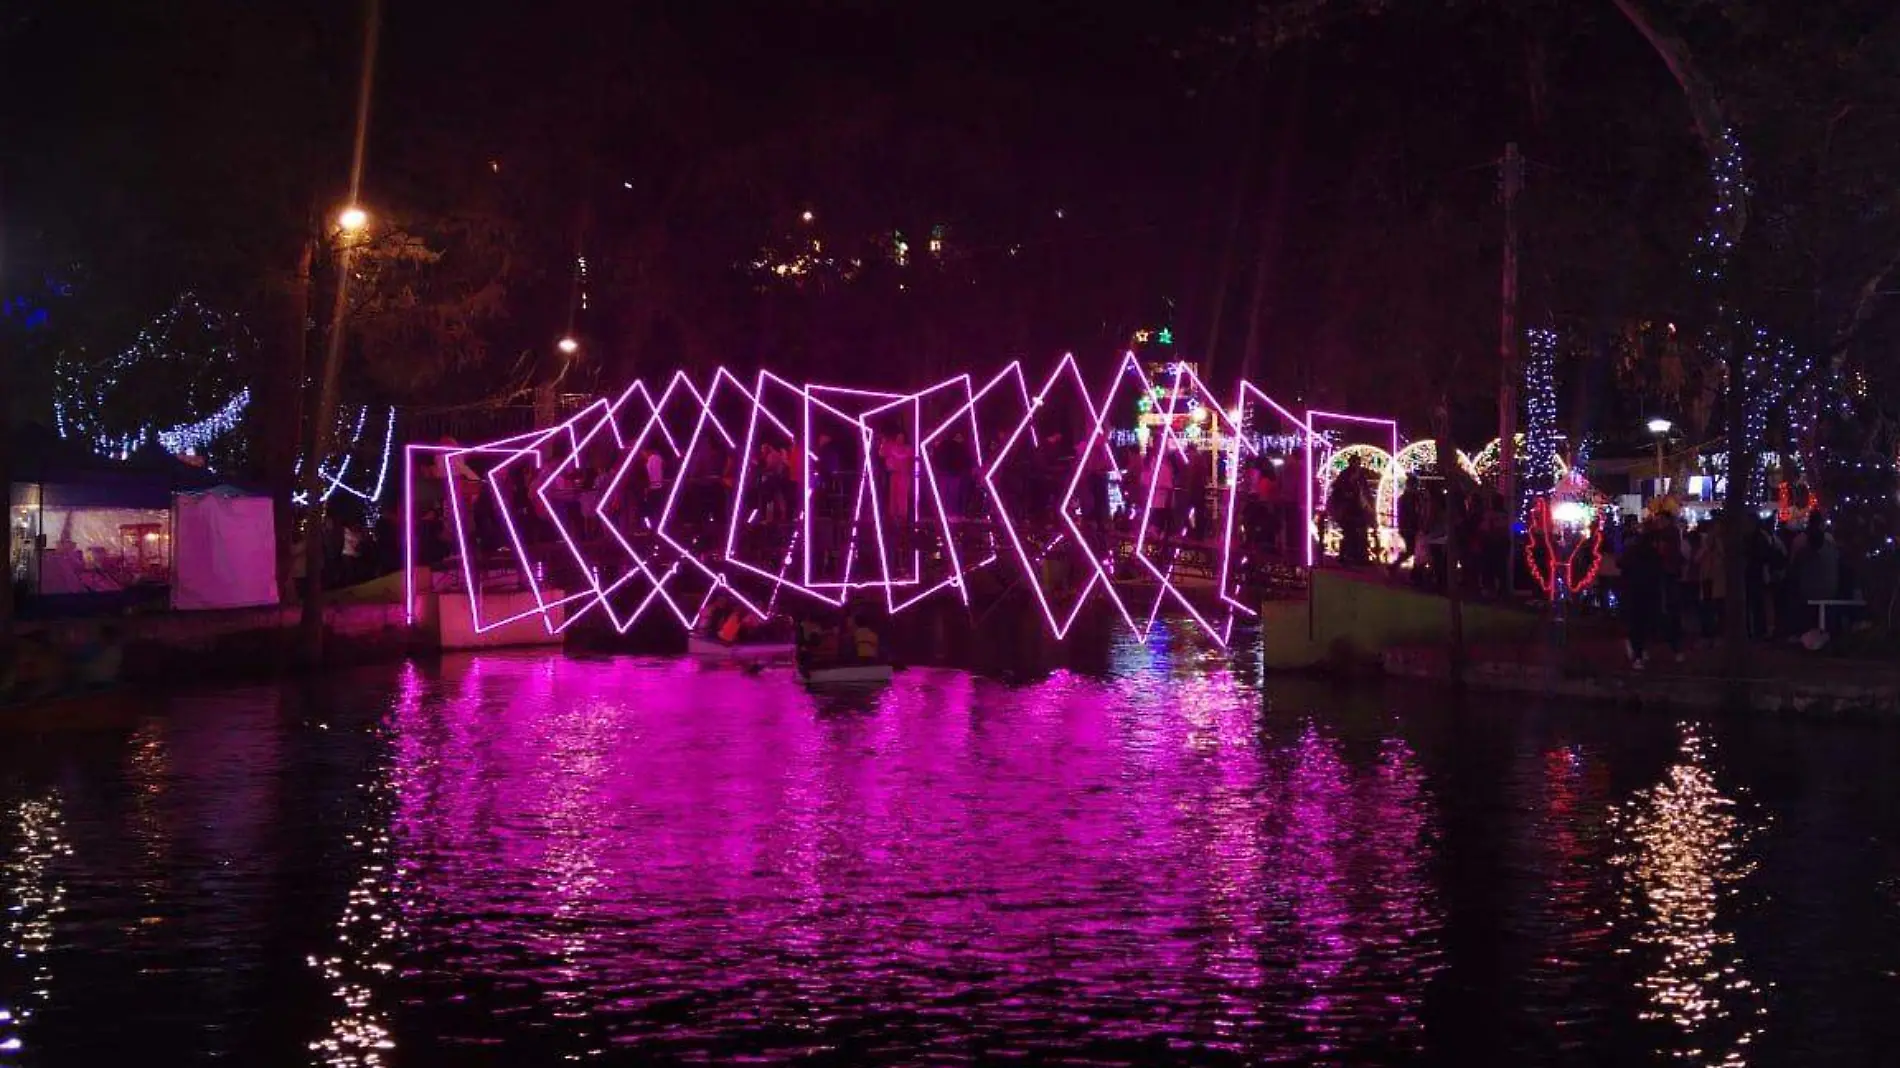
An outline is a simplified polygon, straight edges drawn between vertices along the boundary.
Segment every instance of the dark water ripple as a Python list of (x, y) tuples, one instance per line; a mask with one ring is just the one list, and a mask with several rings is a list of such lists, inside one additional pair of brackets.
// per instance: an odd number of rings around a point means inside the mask
[(818, 701), (787, 679), (667, 661), (582, 661), (496, 656), (357, 674), (321, 686), (241, 689), (162, 701), (128, 733), (13, 744), (0, 759), (0, 855), (7, 955), (0, 965), (0, 1064), (183, 1063), (414, 1065), (602, 1063), (1877, 1064), (1900, 1038), (1900, 821), (1892, 731), (1763, 723), (1702, 723), (1540, 707), (1456, 706), (1426, 695), (1259, 683), (1247, 664), (1190, 647), (1125, 647), (1102, 678), (1065, 674), (1014, 687), (950, 671), (910, 670), (877, 695)]

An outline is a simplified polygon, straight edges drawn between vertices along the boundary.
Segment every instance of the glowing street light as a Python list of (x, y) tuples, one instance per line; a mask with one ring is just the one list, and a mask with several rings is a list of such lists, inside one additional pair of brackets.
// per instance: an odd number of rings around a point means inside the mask
[(579, 343), (573, 336), (563, 336), (557, 343), (557, 349), (564, 354), (571, 355), (577, 352), (580, 347)]
[(1647, 421), (1647, 429), (1655, 436), (1656, 446), (1656, 475), (1658, 496), (1661, 496), (1664, 464), (1664, 440), (1674, 426), (1667, 418), (1656, 417)]
[(339, 228), (343, 231), (349, 233), (356, 233), (361, 231), (367, 226), (369, 219), (367, 212), (359, 206), (352, 205), (343, 209), (339, 214), (337, 220)]
[(807, 223), (811, 223), (815, 217), (813, 211), (807, 210), (801, 213), (801, 221)]

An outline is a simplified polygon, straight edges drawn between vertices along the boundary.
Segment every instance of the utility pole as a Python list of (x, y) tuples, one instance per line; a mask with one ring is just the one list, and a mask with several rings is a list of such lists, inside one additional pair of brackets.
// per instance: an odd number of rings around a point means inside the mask
[(1515, 439), (1518, 419), (1518, 385), (1521, 378), (1519, 333), (1517, 324), (1519, 236), (1516, 217), (1516, 203), (1523, 184), (1523, 165), (1516, 141), (1506, 144), (1500, 164), (1500, 184), (1505, 230), (1502, 263), (1500, 345), (1500, 386), (1498, 396), (1499, 451), (1499, 490), (1511, 518), (1510, 553), (1505, 562), (1504, 576), (1506, 593), (1514, 593), (1515, 519), (1518, 507)]

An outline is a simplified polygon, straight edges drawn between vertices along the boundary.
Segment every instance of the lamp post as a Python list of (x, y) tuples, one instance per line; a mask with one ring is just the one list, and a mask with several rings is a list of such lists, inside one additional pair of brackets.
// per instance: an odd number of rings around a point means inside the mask
[(1665, 439), (1674, 426), (1669, 419), (1657, 417), (1649, 420), (1646, 425), (1650, 433), (1655, 436), (1657, 496), (1661, 495), (1663, 472)]
[[(340, 380), (341, 336), (348, 305), (347, 291), (353, 254), (367, 232), (370, 220), (366, 210), (353, 204), (342, 209), (335, 218), (335, 226), (321, 247), (336, 252), (336, 277), (333, 309), (325, 336), (322, 359), (314, 377), (305, 411), (302, 479), (306, 510), (303, 538), (305, 575), (301, 621), (304, 658), (310, 667), (321, 661), (323, 632), (324, 540), (326, 486), (320, 465), (330, 446)], [(305, 253), (309, 254), (317, 242), (314, 235)], [(307, 269), (301, 283), (309, 285)]]

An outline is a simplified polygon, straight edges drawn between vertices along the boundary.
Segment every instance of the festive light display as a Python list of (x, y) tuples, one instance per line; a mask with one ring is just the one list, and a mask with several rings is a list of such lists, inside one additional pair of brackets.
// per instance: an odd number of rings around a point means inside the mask
[[(341, 491), (357, 498), (372, 508), (380, 503), (386, 484), (396, 437), (397, 412), (393, 406), (387, 408), (381, 422), (383, 426), (373, 477), (359, 482), (349, 478), (369, 426), (370, 405), (356, 407), (353, 421), (346, 409), (338, 409), (335, 436), (339, 452), (318, 467), (324, 486), (319, 499), (326, 503)], [(303, 507), (308, 504), (308, 493), (299, 489), (292, 494), (292, 503)], [(293, 472), (301, 476), (304, 460), (301, 455), (293, 465)]]
[[(202, 454), (239, 424), (251, 398), (248, 387), (226, 393), (220, 385), (235, 378), (240, 363), (239, 348), (250, 343), (249, 331), (233, 317), (208, 309), (192, 292), (185, 292), (164, 312), (139, 331), (130, 346), (98, 364), (63, 355), (55, 369), (54, 422), (59, 437), (80, 440), (102, 455), (123, 458), (154, 441), (174, 455)], [(150, 384), (138, 380), (141, 368), (159, 369), (171, 377), (188, 368), (182, 401), (192, 417), (162, 430), (146, 421), (128, 429), (112, 415), (112, 397), (122, 389), (149, 392)], [(205, 349), (186, 353), (178, 349), (194, 326), (209, 342)], [(207, 405), (206, 392), (220, 398)], [(141, 408), (155, 399), (145, 396)]]
[(1710, 176), (1715, 194), (1715, 201), (1709, 225), (1697, 239), (1697, 260), (1694, 269), (1698, 277), (1710, 282), (1721, 281), (1735, 244), (1735, 228), (1745, 209), (1747, 199), (1752, 190), (1746, 179), (1742, 150), (1734, 130), (1723, 130), (1720, 148), (1710, 163)]
[(1528, 355), (1524, 369), (1524, 401), (1526, 409), (1525, 442), (1520, 469), (1518, 508), (1521, 516), (1525, 505), (1534, 498), (1546, 495), (1553, 489), (1559, 476), (1557, 461), (1558, 431), (1558, 408), (1555, 369), (1558, 338), (1554, 330), (1532, 329), (1526, 332)]
[[(1437, 453), (1436, 442), (1430, 438), (1405, 444), (1383, 467), (1377, 489), (1376, 512), (1382, 530), (1398, 531), (1398, 504), (1408, 478), (1423, 471), (1435, 470), (1437, 466)], [(1475, 481), (1482, 481), (1470, 457), (1458, 450), (1456, 457), (1459, 467)]]
[[(1138, 636), (1150, 635), (1169, 601), (1221, 643), (1227, 641), (1236, 616), (1254, 612), (1231, 583), (1237, 469), (1256, 445), (1243, 434), (1227, 438), (1228, 510), (1219, 537), (1219, 600), (1226, 617), (1212, 617), (1174, 579), (1176, 546), (1149, 533), (1159, 507), (1150, 483), (1128, 561), (1146, 572), (1156, 592), (1144, 619), (1130, 610), (1116, 586), (1114, 546), (1092, 546), (1079, 518), (1078, 492), (1098, 450), (1110, 462), (1107, 403), (1129, 381), (1158, 402), (1158, 449), (1181, 448), (1190, 431), (1218, 425), (1208, 414), (1227, 412), (1186, 363), (1167, 364), (1163, 383), (1154, 383), (1132, 353), (1125, 355), (1097, 402), (1072, 355), (1063, 357), (1035, 393), (1015, 362), (979, 386), (962, 374), (911, 394), (792, 382), (766, 371), (748, 385), (722, 368), (701, 388), (679, 372), (656, 394), (638, 382), (613, 399), (597, 399), (556, 426), (480, 445), (407, 447), (404, 501), (413, 501), (418, 476), (444, 479), (445, 529), (456, 552), (474, 630), (479, 634), (538, 615), (554, 634), (599, 608), (622, 633), (657, 605), (690, 628), (714, 595), (727, 595), (756, 615), (768, 615), (785, 595), (836, 608), (856, 590), (880, 590), (892, 613), (949, 590), (968, 604), (968, 576), (1013, 558), (1052, 632), (1064, 637), (1098, 590)], [(1056, 414), (1058, 389), (1072, 395), (1088, 432), (1068, 471), (1050, 472), (1065, 489), (1054, 505), (1053, 527), (1032, 523), (1039, 501), (1015, 501), (999, 472), (1067, 427)], [(856, 482), (840, 501), (850, 514), (830, 520), (842, 571), (820, 576), (814, 558), (815, 419), (841, 425), (858, 443)], [(752, 494), (752, 453), (768, 429), (802, 457), (793, 530), (755, 557), (761, 508)], [(982, 525), (990, 548), (967, 560), (958, 541), (962, 506), (946, 494), (945, 439), (967, 431), (990, 522)], [(698, 502), (688, 508), (684, 486), (706, 478), (699, 460), (737, 449), (731, 495), (709, 542)], [(589, 518), (605, 535), (590, 541), (553, 496), (559, 483), (605, 458), (611, 471)], [(484, 605), (482, 575), (497, 548), (509, 556), (533, 604), (511, 614)], [(1250, 383), (1243, 383), (1233, 411), (1272, 410), (1288, 441), (1311, 448), (1311, 427)], [(900, 426), (917, 442), (914, 467), (880, 478), (875, 428)], [(1043, 564), (1071, 551), (1089, 562), (1072, 603), (1060, 607), (1043, 581)], [(406, 590), (412, 618), (416, 605), (416, 518), (412, 511), (405, 522)], [(932, 531), (941, 540), (942, 574), (926, 577), (919, 534)], [(502, 535), (485, 561), (473, 537), (479, 516)], [(1012, 427), (990, 456), (983, 445), (985, 417)], [(554, 539), (535, 545), (522, 524), (528, 516), (546, 524)], [(1319, 413), (1321, 417), (1388, 428), (1392, 421)], [(673, 475), (660, 484), (648, 472), (653, 453)], [(629, 520), (627, 504), (644, 493), (643, 520)], [(339, 487), (347, 464), (325, 477)], [(480, 476), (467, 469), (472, 460), (487, 467)]]
[(1594, 583), (1601, 564), (1601, 528), (1592, 509), (1577, 502), (1565, 501), (1553, 505), (1551, 496), (1536, 497), (1531, 504), (1529, 529), (1524, 548), (1525, 558), (1530, 572), (1547, 599), (1554, 600), (1581, 592)]
[[(1318, 524), (1318, 513), (1325, 501), (1324, 487), (1315, 499), (1316, 480), (1321, 474), (1321, 468), (1315, 465), (1315, 451), (1328, 445), (1329, 439), (1321, 428), (1324, 423), (1336, 423), (1342, 426), (1384, 431), (1391, 445), (1383, 450), (1384, 456), (1389, 458), (1400, 450), (1400, 435), (1396, 421), (1384, 418), (1308, 409), (1303, 422), (1309, 432), (1304, 453), (1305, 495), (1305, 513), (1309, 535), (1306, 540), (1306, 562), (1309, 567), (1314, 564), (1321, 539)], [(1327, 477), (1325, 488), (1330, 488), (1331, 478)]]

